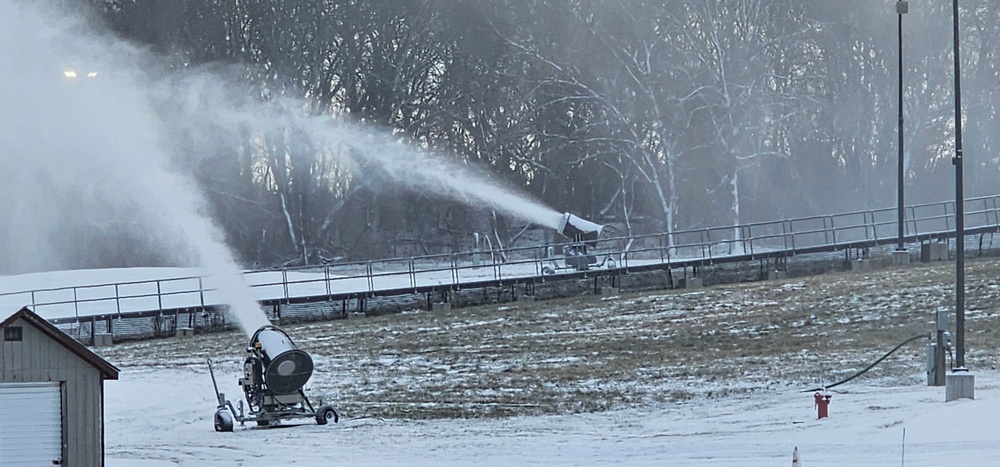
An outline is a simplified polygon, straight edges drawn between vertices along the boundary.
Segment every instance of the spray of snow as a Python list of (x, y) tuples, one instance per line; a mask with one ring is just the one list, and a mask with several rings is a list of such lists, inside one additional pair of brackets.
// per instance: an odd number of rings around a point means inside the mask
[(1, 1), (0, 6), (0, 43), (19, 45), (0, 48), (0, 137), (3, 196), (1, 217), (7, 264), (16, 272), (59, 268), (61, 261), (53, 242), (78, 242), (76, 248), (88, 248), (72, 237), (73, 232), (125, 231), (129, 236), (148, 238), (167, 262), (204, 268), (226, 303), (248, 333), (269, 322), (242, 282), (242, 274), (225, 245), (223, 235), (206, 214), (204, 202), (190, 177), (173, 170), (171, 156), (160, 140), (159, 121), (147, 95), (139, 69), (144, 52), (96, 35), (82, 23), (40, 9), (53, 4)]
[[(560, 213), (454, 161), (401, 141), (396, 135), (324, 116), (310, 115), (304, 101), (243, 93), (227, 79), (226, 68), (166, 70), (154, 55), (96, 31), (77, 15), (59, 10), (59, 3), (0, 0), (0, 43), (21, 45), (0, 48), (0, 134), (3, 198), (0, 208), (0, 242), (6, 245), (0, 255), (6, 274), (63, 269), (75, 264), (67, 255), (89, 250), (93, 237), (121, 238), (159, 255), (158, 263), (203, 268), (248, 335), (268, 322), (242, 277), (220, 229), (211, 220), (205, 201), (190, 174), (200, 154), (213, 154), (246, 143), (246, 134), (283, 133), (289, 140), (303, 137), (319, 159), (348, 168), (375, 169), (405, 188), (446, 197), (477, 207), (490, 207), (502, 213), (549, 228), (558, 229)], [(115, 240), (108, 251), (90, 252), (98, 257), (117, 254), (127, 261), (128, 253), (114, 251)]]
[[(562, 214), (514, 189), (466, 165), (464, 160), (454, 160), (402, 140), (397, 134), (368, 125), (355, 124), (327, 115), (311, 115), (304, 100), (264, 92), (266, 99), (252, 99), (234, 92), (219, 69), (211, 71), (189, 71), (160, 90), (163, 113), (170, 115), (169, 122), (182, 122), (182, 132), (194, 141), (197, 147), (206, 148), (224, 141), (228, 145), (241, 138), (233, 132), (250, 129), (266, 132), (283, 132), (301, 148), (312, 148), (315, 157), (340, 166), (371, 169), (376, 168), (397, 186), (412, 191), (448, 198), (475, 207), (488, 207), (511, 217), (557, 230)], [(178, 89), (182, 90), (183, 100), (176, 100)]]
[(347, 123), (313, 117), (295, 122), (299, 126), (306, 129), (313, 139), (321, 142), (325, 146), (345, 146), (351, 149), (349, 153), (377, 166), (401, 185), (413, 191), (429, 192), (477, 207), (490, 207), (507, 215), (548, 228), (558, 229), (562, 214), (500, 183), (495, 182), (437, 154), (421, 150), (396, 140), (387, 134)]

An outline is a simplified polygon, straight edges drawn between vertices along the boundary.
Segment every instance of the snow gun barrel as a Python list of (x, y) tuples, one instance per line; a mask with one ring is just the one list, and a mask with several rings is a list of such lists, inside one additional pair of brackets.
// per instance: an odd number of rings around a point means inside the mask
[(289, 394), (294, 393), (303, 387), (310, 378), (313, 370), (313, 362), (309, 354), (297, 348), (288, 335), (278, 327), (271, 325), (265, 325), (258, 329), (251, 338), (248, 345), (248, 351), (257, 355), (260, 361), (264, 383), (269, 390), (276, 394)]
[(604, 227), (602, 225), (589, 221), (567, 212), (563, 216), (560, 222), (558, 230), (560, 234), (577, 242), (584, 242), (592, 246), (596, 246), (596, 243)]

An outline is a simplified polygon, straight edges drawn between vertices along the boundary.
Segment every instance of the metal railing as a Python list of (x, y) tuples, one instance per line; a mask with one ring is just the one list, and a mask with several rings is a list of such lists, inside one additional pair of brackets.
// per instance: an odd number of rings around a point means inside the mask
[[(503, 251), (480, 251), (330, 264), (322, 266), (244, 272), (244, 279), (259, 302), (270, 305), (459, 289), (507, 283), (566, 279), (589, 273), (560, 265), (561, 244), (507, 249)], [(601, 268), (614, 274), (638, 269), (677, 268), (823, 252), (867, 248), (895, 243), (897, 237), (896, 208), (890, 208), (648, 235), (602, 239), (592, 252), (600, 251)], [(123, 315), (182, 309), (205, 309), (225, 304), (211, 276), (183, 277), (37, 289), (0, 293), (0, 302), (22, 302), (47, 319), (65, 322), (95, 316)], [(938, 202), (905, 207), (905, 237), (909, 244), (954, 237), (954, 202)], [(965, 228), (968, 236), (1000, 231), (1000, 195), (968, 199), (965, 203)]]

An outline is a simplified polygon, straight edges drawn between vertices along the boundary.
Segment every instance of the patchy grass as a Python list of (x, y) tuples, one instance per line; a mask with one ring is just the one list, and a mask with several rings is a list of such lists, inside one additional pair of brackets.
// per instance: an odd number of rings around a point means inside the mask
[[(590, 412), (644, 405), (666, 405), (698, 398), (745, 396), (756, 392), (801, 389), (838, 381), (860, 370), (909, 337), (933, 330), (936, 310), (954, 308), (954, 263), (935, 263), (861, 273), (845, 272), (796, 279), (724, 285), (692, 290), (670, 290), (605, 297), (589, 296), (523, 304), (455, 309), (448, 312), (414, 312), (381, 317), (297, 324), (284, 327), (298, 345), (312, 355), (316, 366), (310, 393), (334, 404), (349, 416), (424, 418), (501, 417), (521, 415)], [(122, 344), (102, 351), (105, 357), (125, 370), (150, 366), (183, 366), (204, 370), (206, 357), (215, 359), (232, 370), (240, 367), (247, 338), (231, 331), (189, 339), (169, 339)], [(967, 264), (967, 364), (971, 369), (996, 366), (1000, 315), (1000, 259), (971, 259)], [(870, 384), (924, 384), (924, 340), (909, 344), (863, 377)]]

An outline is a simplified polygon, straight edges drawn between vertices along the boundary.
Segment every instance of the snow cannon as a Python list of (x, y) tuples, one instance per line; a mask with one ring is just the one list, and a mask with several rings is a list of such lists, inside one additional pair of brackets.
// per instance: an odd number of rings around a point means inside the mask
[(274, 394), (293, 394), (305, 385), (312, 375), (313, 367), (312, 358), (305, 352), (297, 348), (285, 332), (273, 325), (266, 325), (257, 330), (250, 339), (247, 350), (250, 355), (245, 362), (245, 376), (248, 384), (241, 383), (246, 390), (259, 383), (270, 392)]
[(584, 219), (567, 212), (563, 216), (559, 224), (558, 232), (564, 236), (571, 239), (575, 242), (583, 242), (590, 246), (595, 246), (604, 226), (595, 223)]
[(589, 248), (596, 248), (600, 236), (605, 226), (587, 220), (567, 212), (562, 216), (557, 231), (562, 235), (571, 239), (571, 243), (562, 246), (563, 260), (563, 265), (559, 265), (555, 260), (546, 260), (542, 266), (542, 275), (552, 275), (560, 270), (586, 271), (592, 268), (615, 267), (616, 261), (609, 255), (605, 256), (602, 260), (598, 261), (598, 257), (590, 252)]
[(243, 427), (249, 420), (260, 426), (278, 425), (282, 420), (314, 418), (318, 424), (325, 425), (331, 420), (335, 423), (339, 421), (339, 415), (331, 406), (325, 405), (315, 408), (306, 395), (303, 388), (313, 374), (313, 361), (309, 354), (299, 349), (284, 331), (274, 325), (264, 325), (251, 336), (246, 349), (247, 354), (243, 366), (243, 376), (237, 380), (244, 393), (246, 404), (240, 399), (236, 407), (219, 391), (214, 372), (212, 360), (208, 362), (218, 402), (214, 421), (216, 431), (224, 432), (233, 431), (234, 419)]

